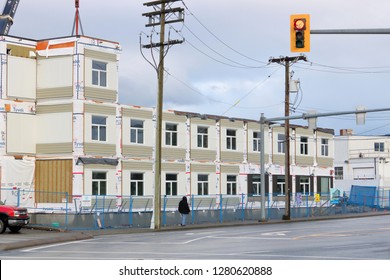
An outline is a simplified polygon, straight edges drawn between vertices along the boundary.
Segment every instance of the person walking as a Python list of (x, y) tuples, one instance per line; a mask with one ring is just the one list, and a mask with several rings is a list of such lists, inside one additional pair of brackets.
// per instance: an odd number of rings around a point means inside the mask
[(181, 226), (185, 226), (186, 224), (186, 218), (189, 213), (190, 213), (190, 209), (187, 201), (187, 197), (185, 196), (184, 195), (181, 201), (180, 201), (178, 206), (178, 210), (182, 217), (181, 220)]

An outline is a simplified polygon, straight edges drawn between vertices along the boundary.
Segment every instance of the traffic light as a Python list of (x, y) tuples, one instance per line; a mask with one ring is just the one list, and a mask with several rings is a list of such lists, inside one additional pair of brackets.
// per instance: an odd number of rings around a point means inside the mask
[(291, 52), (310, 52), (310, 14), (301, 14), (299, 15), (290, 15), (290, 27), (291, 47)]

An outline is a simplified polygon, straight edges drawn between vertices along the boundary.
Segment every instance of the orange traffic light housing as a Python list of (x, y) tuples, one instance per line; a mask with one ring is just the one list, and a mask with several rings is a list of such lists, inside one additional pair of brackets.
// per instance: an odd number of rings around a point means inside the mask
[(291, 43), (290, 41), (291, 52), (310, 52), (310, 14), (301, 14), (297, 15), (290, 15), (290, 37)]

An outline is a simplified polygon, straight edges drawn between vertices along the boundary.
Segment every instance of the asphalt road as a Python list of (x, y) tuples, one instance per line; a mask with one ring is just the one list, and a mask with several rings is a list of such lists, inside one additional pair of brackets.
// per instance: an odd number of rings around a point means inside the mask
[(239, 226), (204, 228), (181, 228), (177, 230), (156, 232), (151, 231), (127, 234), (102, 235), (89, 238), (82, 238), (62, 243), (46, 244), (39, 244), (35, 247), (23, 248), (7, 251), (0, 251), (0, 259), (5, 260), (102, 260), (157, 260), (249, 260), (390, 260), (390, 215), (359, 218), (285, 223), (244, 225)]

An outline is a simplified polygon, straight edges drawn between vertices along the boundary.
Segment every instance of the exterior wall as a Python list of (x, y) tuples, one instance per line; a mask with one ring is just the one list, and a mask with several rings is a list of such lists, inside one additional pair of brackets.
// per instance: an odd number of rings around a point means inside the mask
[[(184, 161), (186, 157), (186, 147), (189, 143), (187, 142), (186, 135), (186, 118), (183, 116), (178, 116), (171, 112), (163, 112), (162, 128), (165, 132), (162, 136), (162, 160), (179, 160)], [(177, 146), (167, 145), (167, 136), (165, 128), (167, 124), (173, 124), (177, 125)]]
[(92, 190), (92, 173), (95, 172), (101, 172), (106, 173), (106, 188), (107, 195), (113, 195), (113, 196), (121, 194), (121, 190), (118, 184), (117, 185), (116, 170), (116, 166), (97, 164), (95, 165), (85, 165), (84, 168), (84, 185), (83, 194), (91, 195), (93, 193)]
[[(84, 148), (85, 154), (90, 155), (101, 155), (114, 157), (116, 154), (116, 107), (107, 105), (86, 103), (84, 106), (85, 115), (84, 116)], [(99, 116), (106, 117), (106, 141), (92, 140), (92, 116)]]
[(37, 135), (36, 154), (67, 154), (68, 156), (72, 154), (72, 110), (73, 108), (72, 103), (57, 104), (47, 105), (41, 105), (37, 106), (37, 113), (36, 117), (37, 123)]
[[(85, 56), (85, 96), (88, 99), (110, 102), (117, 102), (118, 80), (118, 76), (117, 55), (113, 53), (102, 52), (98, 47), (92, 48), (86, 48), (84, 52)], [(92, 84), (92, 62), (94, 60), (103, 62), (107, 63), (107, 86), (105, 87), (97, 86)]]
[(142, 173), (144, 180), (143, 182), (145, 187), (144, 192), (145, 196), (149, 195), (153, 195), (153, 190), (152, 186), (154, 185), (153, 161), (149, 161), (131, 160), (133, 161), (124, 160), (122, 163), (122, 195), (129, 196), (131, 193), (130, 189), (131, 175), (132, 172), (138, 173)]
[[(314, 165), (315, 149), (315, 142), (314, 135), (311, 130), (297, 127), (294, 131), (294, 140), (295, 138), (294, 145), (295, 151), (294, 156), (294, 160), (295, 164), (300, 165)], [(307, 154), (302, 154), (301, 151), (301, 136), (306, 137), (307, 137), (308, 141), (307, 146), (308, 144), (308, 149)]]
[[(335, 160), (334, 164), (335, 168), (335, 187), (342, 189), (349, 192), (352, 185), (376, 186), (380, 189), (390, 189), (390, 141), (388, 136), (351, 136), (340, 136), (335, 138)], [(383, 151), (375, 150), (375, 144), (383, 143)], [(340, 168), (342, 173), (340, 174)]]
[[(153, 119), (153, 112), (150, 108), (146, 108), (123, 106), (122, 109), (122, 131), (121, 135), (122, 147), (122, 153), (124, 158), (151, 159), (153, 155), (153, 148), (155, 144), (154, 126)], [(130, 137), (131, 131), (131, 120), (138, 120), (143, 121), (143, 143), (131, 143)]]
[(36, 121), (34, 115), (17, 113), (7, 113), (6, 119), (7, 123), (7, 131), (6, 150), (8, 154), (35, 154), (36, 131), (35, 127)]
[(36, 68), (37, 68), (37, 86), (36, 90), (37, 94), (37, 99), (64, 98), (71, 98), (73, 95), (72, 87), (73, 81), (73, 56), (67, 55), (68, 56), (50, 57), (38, 57)]
[[(190, 156), (191, 160), (196, 161), (200, 161), (213, 162), (216, 160), (217, 154), (216, 150), (218, 145), (217, 141), (216, 120), (210, 119), (204, 120), (200, 118), (190, 118), (190, 131), (191, 129), (190, 142), (191, 152)], [(208, 146), (207, 148), (203, 147), (198, 147), (198, 140), (197, 142), (198, 134), (198, 127), (207, 128)]]
[[(253, 148), (253, 133), (255, 132), (260, 133), (260, 123), (250, 122), (249, 121), (248, 126), (247, 141), (248, 145), (247, 154), (247, 161), (250, 163), (259, 163), (260, 161), (260, 152), (254, 151)], [(265, 140), (264, 144), (265, 156), (264, 154), (265, 160), (265, 162), (268, 162), (269, 160), (270, 142), (268, 136), (269, 129), (265, 126), (264, 132), (264, 136)]]
[[(48, 192), (66, 192), (76, 197), (93, 194), (94, 171), (104, 173), (105, 194), (119, 197), (131, 194), (131, 173), (142, 173), (143, 195), (150, 196), (154, 194), (155, 109), (118, 104), (118, 63), (120, 48), (118, 44), (90, 38), (73, 38), (52, 39), (47, 41), (22, 43), (28, 47), (17, 46), (17, 41), (12, 44), (12, 57), (6, 50), (11, 44), (0, 41), (2, 65), (2, 89), (5, 93), (1, 96), (0, 111), (0, 156), (36, 156), (36, 190)], [(253, 133), (261, 130), (257, 121), (230, 119), (220, 116), (202, 116), (197, 114), (171, 111), (163, 111), (162, 165), (162, 195), (166, 194), (167, 175), (177, 175), (177, 195), (206, 195), (198, 187), (207, 185), (207, 195), (216, 195), (218, 203), (218, 194), (226, 194), (228, 184), (236, 184), (235, 194), (247, 194), (254, 177), (260, 173), (260, 153), (253, 149)], [(312, 192), (323, 190), (325, 181), (332, 178), (333, 164), (333, 133), (309, 130), (298, 126), (291, 129), (291, 180), (293, 193), (298, 189), (300, 178), (309, 177)], [(273, 192), (277, 183), (277, 178), (285, 173), (284, 153), (278, 153), (277, 134), (284, 134), (284, 127), (265, 128), (265, 160), (267, 192)], [(92, 85), (92, 61), (104, 62), (107, 66), (107, 84), (103, 86)], [(106, 140), (92, 139), (92, 116), (105, 117)], [(143, 143), (131, 143), (131, 120), (143, 120)], [(198, 147), (198, 127), (207, 128), (207, 147)], [(36, 203), (60, 203), (64, 201), (62, 197), (36, 196)], [(177, 143), (170, 144), (167, 137), (173, 131), (165, 129), (168, 123), (176, 126)], [(300, 155), (300, 136), (308, 136), (308, 155)], [(329, 139), (328, 156), (321, 156), (321, 138)], [(22, 73), (26, 81), (20, 84), (17, 76)], [(207, 174), (207, 181), (199, 182), (199, 176)], [(228, 181), (228, 176), (234, 176), (236, 182)], [(9, 100), (9, 98), (19, 98), (18, 102)], [(228, 131), (235, 133), (229, 136)]]
[[(223, 119), (220, 122), (220, 137), (221, 141), (220, 148), (221, 153), (220, 160), (222, 162), (231, 162), (240, 163), (244, 161), (244, 147), (247, 146), (243, 131), (244, 131), (244, 126), (243, 122), (238, 120), (234, 121)], [(227, 145), (228, 141), (227, 140), (228, 135), (226, 130), (235, 131), (236, 135), (236, 142), (235, 149), (229, 149)]]
[(20, 57), (8, 56), (8, 68), (7, 79), (8, 77), (7, 86), (7, 93), (9, 98), (21, 100), (36, 100), (36, 60), (27, 58)]

